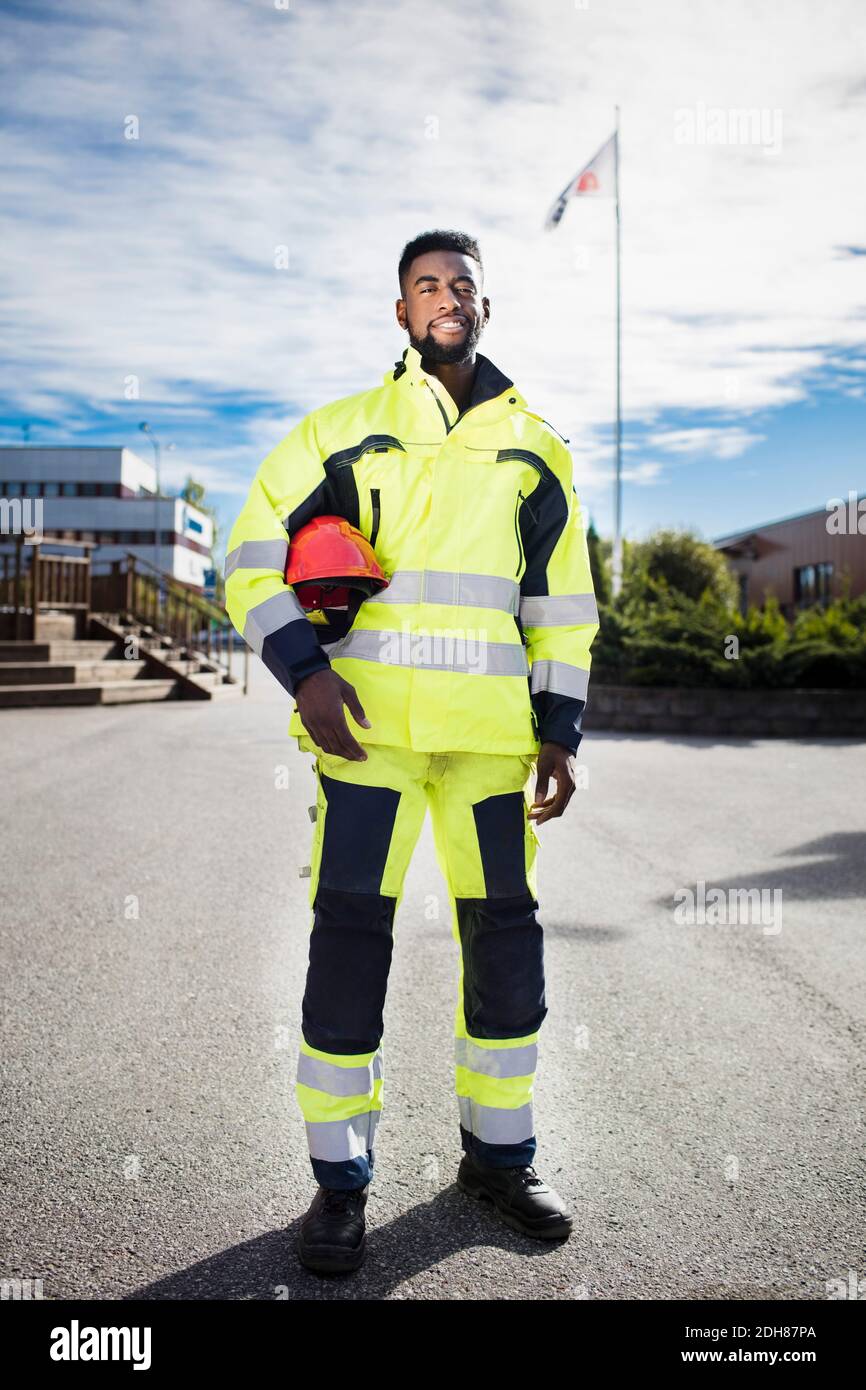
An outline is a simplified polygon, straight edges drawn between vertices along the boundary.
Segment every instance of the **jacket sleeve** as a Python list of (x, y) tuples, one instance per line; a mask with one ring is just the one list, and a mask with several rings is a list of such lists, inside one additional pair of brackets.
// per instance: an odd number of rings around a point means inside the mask
[(580, 504), (573, 486), (571, 455), (566, 446), (554, 440), (545, 460), (545, 468), (539, 483), (522, 505), (519, 515), (526, 562), (521, 584), (519, 615), (529, 658), (531, 699), (540, 741), (559, 742), (575, 753), (582, 737), (581, 721), (587, 698), (591, 660), (590, 647), (600, 625)]
[(315, 414), (307, 415), (262, 462), (229, 536), (225, 569), (226, 609), (233, 625), (291, 696), (301, 679), (331, 664), (319, 645), (315, 629), (284, 576), (290, 538), (314, 516), (327, 510), (328, 486), (316, 433)]

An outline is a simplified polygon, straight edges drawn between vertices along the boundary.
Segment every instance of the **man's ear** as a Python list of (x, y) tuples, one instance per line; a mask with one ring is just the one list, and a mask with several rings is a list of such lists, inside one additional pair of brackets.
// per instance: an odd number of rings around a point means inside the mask
[(490, 301), (486, 296), (482, 296), (482, 306), (484, 314), (484, 320), (485, 324), (490, 320)]
[(404, 299), (398, 298), (395, 304), (395, 311), (398, 324), (403, 330), (407, 330), (407, 319), (406, 304)]

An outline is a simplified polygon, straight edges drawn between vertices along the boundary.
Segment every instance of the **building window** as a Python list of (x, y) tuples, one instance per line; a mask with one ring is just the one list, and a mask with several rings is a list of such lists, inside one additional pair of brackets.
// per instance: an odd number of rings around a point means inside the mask
[(86, 497), (93, 497), (97, 495), (97, 483), (87, 482), (79, 484), (79, 495)]
[(807, 606), (815, 603), (816, 593), (816, 583), (815, 566), (808, 565), (794, 569), (794, 595), (796, 603), (801, 606)]
[(99, 540), (100, 544), (112, 544), (116, 543), (116, 533), (111, 531), (101, 531), (99, 534)]
[(10, 481), (5, 486), (5, 496), (9, 497), (9, 498), (21, 496), (22, 490), (22, 483)]
[(832, 597), (833, 562), (819, 562), (815, 564), (799, 567), (794, 570), (794, 593), (796, 605), (802, 607), (818, 604), (826, 605)]
[(98, 495), (103, 496), (116, 496), (116, 486), (112, 483), (100, 483), (98, 486)]
[(44, 497), (55, 497), (59, 496), (59, 484), (55, 482), (48, 482), (44, 484)]
[(67, 482), (62, 484), (61, 489), (61, 495), (65, 497), (73, 497), (77, 495), (77, 484), (73, 482)]
[(818, 601), (822, 604), (827, 604), (832, 598), (832, 589), (833, 567), (832, 562), (820, 562), (815, 566), (816, 574), (816, 588)]
[(25, 485), (25, 491), (24, 495), (29, 498), (39, 497), (41, 492), (41, 484), (38, 482), (27, 482)]

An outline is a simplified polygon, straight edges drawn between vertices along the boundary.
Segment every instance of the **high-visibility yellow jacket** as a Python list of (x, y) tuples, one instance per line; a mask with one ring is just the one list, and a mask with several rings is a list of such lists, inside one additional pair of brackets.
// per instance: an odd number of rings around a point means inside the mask
[[(440, 380), (423, 370), (418, 350), (409, 346), (379, 386), (311, 411), (264, 460), (230, 534), (226, 564), (226, 608), (233, 624), (291, 695), (305, 676), (329, 665), (355, 687), (372, 727), (364, 730), (346, 715), (359, 742), (391, 744), (426, 752), (462, 751), (534, 754), (545, 739), (577, 749), (598, 616), (579, 501), (573, 487), (571, 454), (564, 440), (535, 413), (509, 379), (479, 353), (471, 403), (461, 413)], [(363, 602), (348, 635), (325, 649), (284, 577), (289, 538), (317, 514), (343, 515), (372, 541), (390, 587)], [(290, 735), (305, 732), (296, 709), (289, 723)]]

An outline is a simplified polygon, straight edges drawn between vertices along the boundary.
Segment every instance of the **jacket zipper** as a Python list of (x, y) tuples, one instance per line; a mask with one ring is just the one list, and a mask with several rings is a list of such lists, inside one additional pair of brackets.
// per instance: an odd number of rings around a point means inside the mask
[(371, 488), (372, 516), (372, 520), (370, 540), (370, 544), (374, 549), (378, 534), (380, 523), (380, 488)]
[(514, 574), (519, 575), (521, 566), (524, 562), (525, 558), (519, 527), (518, 519), (521, 503), (525, 506), (533, 523), (537, 525), (538, 518), (532, 509), (528, 499), (523, 495), (522, 490), (518, 490), (514, 520), (516, 537), (518, 542), (519, 558), (518, 568)]
[(522, 566), (524, 562), (524, 555), (521, 537), (519, 531), (518, 516), (521, 500), (525, 500), (519, 490), (515, 507), (514, 524), (519, 556), (517, 568), (515, 572), (515, 576), (519, 575)]
[(445, 426), (446, 434), (451, 431), (452, 426), (449, 421), (444, 407), (437, 393), (428, 380), (427, 384), (433, 395), (442, 416)]

